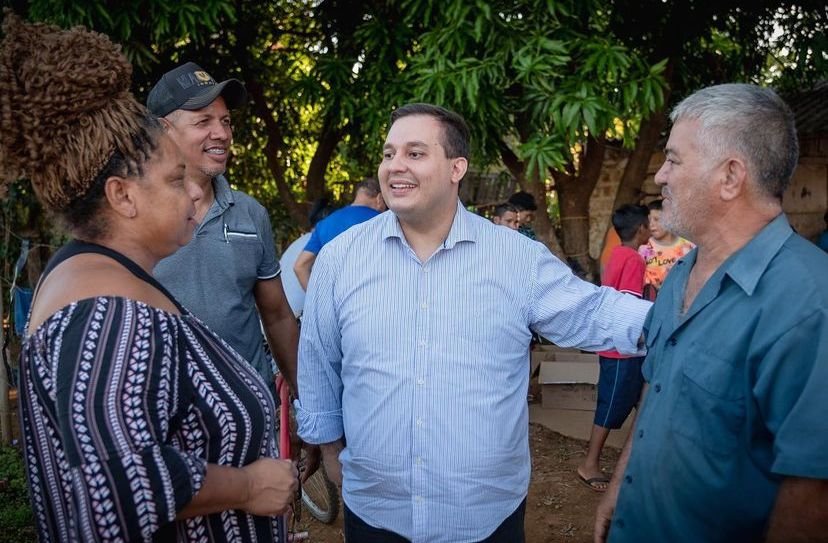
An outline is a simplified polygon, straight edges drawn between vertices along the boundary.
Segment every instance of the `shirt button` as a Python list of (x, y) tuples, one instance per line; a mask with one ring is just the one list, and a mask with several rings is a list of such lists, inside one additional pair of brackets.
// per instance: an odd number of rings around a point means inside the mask
[(654, 387), (655, 392), (658, 393), (661, 391), (661, 386), (660, 384), (656, 384)]
[(421, 386), (424, 385), (424, 379), (422, 378), (418, 378), (416, 382), (417, 384)]
[(421, 496), (415, 496), (415, 502), (420, 503), (422, 503), (423, 499), (423, 497)]
[(421, 307), (424, 310), (428, 308), (428, 306), (427, 302), (422, 302)]
[(638, 435), (639, 438), (643, 438), (644, 433), (643, 430), (639, 430)]
[(423, 348), (425, 348), (427, 345), (427, 343), (424, 339), (419, 341), (419, 346)]
[(416, 420), (416, 425), (418, 426), (422, 426), (423, 421), (421, 421), (423, 420), (419, 418), (417, 419)]
[(633, 480), (631, 476), (627, 475), (626, 477), (625, 475), (625, 482), (629, 484), (632, 484), (632, 480)]
[(617, 519), (612, 523), (615, 527), (623, 529), (625, 524), (624, 523), (623, 519)]
[(422, 464), (422, 460), (421, 457), (416, 457), (415, 459), (415, 463), (418, 465), (420, 465)]
[(673, 338), (670, 338), (669, 343), (671, 346), (675, 346), (677, 344), (677, 340), (674, 336)]

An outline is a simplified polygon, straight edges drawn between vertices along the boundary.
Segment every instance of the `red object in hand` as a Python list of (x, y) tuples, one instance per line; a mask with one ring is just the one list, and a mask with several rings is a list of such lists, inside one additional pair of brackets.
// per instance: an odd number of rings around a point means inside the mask
[(280, 431), (279, 442), (280, 458), (285, 459), (291, 459), (290, 442), (289, 411), (290, 404), (289, 399), (289, 388), (284, 378), (280, 374), (276, 380), (276, 388), (279, 395), (281, 405), (280, 412)]

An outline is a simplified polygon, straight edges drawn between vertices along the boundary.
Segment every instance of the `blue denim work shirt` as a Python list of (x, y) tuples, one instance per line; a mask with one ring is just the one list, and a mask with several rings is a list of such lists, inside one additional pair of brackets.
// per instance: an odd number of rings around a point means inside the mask
[(529, 378), (529, 347), (533, 330), (565, 346), (635, 353), (650, 303), (605, 287), (598, 287), (579, 279), (543, 245), (467, 211), (459, 203), (449, 235), (432, 256), (422, 263), (408, 244), (396, 216), (390, 211), (348, 230), (325, 246), (316, 260), (307, 293), (299, 350), (297, 417), (299, 435), (309, 443), (329, 443), (345, 435), (346, 446), (342, 453), (343, 497), (350, 510), (372, 526), (396, 532), (414, 543), (470, 543), (487, 538), (526, 498), (530, 473), (526, 392)]
[(828, 255), (793, 232), (784, 215), (779, 215), (746, 245), (726, 260), (706, 283), (685, 316), (681, 312), (686, 284), (697, 255), (696, 249), (673, 267), (646, 322), (648, 353), (642, 373), (650, 386), (634, 429), (631, 455), (623, 478), (609, 538), (611, 543), (651, 541), (704, 542), (761, 541), (783, 477), (828, 478), (828, 269)]

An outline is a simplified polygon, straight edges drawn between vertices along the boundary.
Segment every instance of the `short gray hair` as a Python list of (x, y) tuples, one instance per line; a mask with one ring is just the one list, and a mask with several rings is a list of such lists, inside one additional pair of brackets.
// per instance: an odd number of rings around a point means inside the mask
[(670, 116), (674, 124), (681, 120), (698, 120), (701, 126), (699, 140), (706, 149), (716, 156), (722, 156), (727, 151), (736, 151), (746, 160), (747, 166), (756, 179), (760, 189), (768, 196), (781, 198), (789, 184), (800, 155), (793, 113), (787, 105), (773, 90), (750, 84), (723, 84), (704, 88), (694, 93), (677, 105)]

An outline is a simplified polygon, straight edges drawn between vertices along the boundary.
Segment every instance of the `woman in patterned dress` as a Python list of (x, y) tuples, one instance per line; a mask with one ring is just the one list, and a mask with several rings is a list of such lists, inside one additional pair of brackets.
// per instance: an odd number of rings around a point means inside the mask
[(272, 400), (265, 382), (235, 352), (183, 308), (150, 276), (155, 263), (188, 242), (193, 232), (194, 201), (200, 196), (198, 187), (187, 181), (181, 153), (159, 124), (128, 92), (132, 69), (118, 48), (102, 35), (77, 28), (66, 31), (48, 25), (28, 24), (6, 11), (0, 52), (0, 181), (29, 178), (44, 206), (63, 220), (75, 239), (53, 256), (38, 285), (21, 354), (20, 410), (27, 472), (40, 541), (284, 541), (279, 515), (286, 511), (297, 488), (297, 470), (291, 462), (277, 459)]

